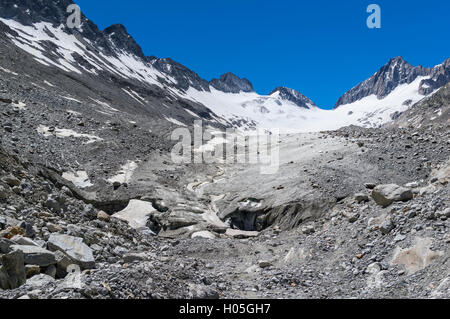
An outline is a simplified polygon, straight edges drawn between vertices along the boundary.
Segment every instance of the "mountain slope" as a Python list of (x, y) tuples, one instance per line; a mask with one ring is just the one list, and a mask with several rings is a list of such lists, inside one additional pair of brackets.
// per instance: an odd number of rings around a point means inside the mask
[[(98, 101), (100, 105), (108, 104), (114, 109), (127, 112), (129, 108), (156, 116), (173, 124), (187, 125), (198, 119), (206, 120), (210, 125), (219, 126), (252, 128), (263, 125), (267, 120), (261, 114), (273, 112), (274, 116), (280, 113), (302, 113), (294, 108), (288, 99), (259, 96), (254, 92), (252, 84), (247, 79), (242, 79), (231, 73), (224, 74), (220, 79), (214, 79), (209, 82), (200, 78), (195, 72), (172, 60), (145, 56), (140, 47), (128, 33), (125, 27), (119, 24), (111, 26), (101, 31), (83, 15), (80, 30), (66, 28), (64, 9), (72, 1), (45, 1), (33, 2), (22, 0), (14, 4), (7, 0), (1, 14), (0, 22), (3, 26), (5, 39), (26, 52), (42, 67), (57, 68), (62, 72), (78, 78), (83, 82), (93, 81), (111, 86), (115, 96), (114, 102), (96, 96), (88, 95), (89, 102)], [(226, 93), (228, 99), (233, 99), (236, 94), (241, 96), (242, 104), (254, 104), (261, 109), (254, 114), (245, 112), (246, 105), (240, 105), (232, 114), (228, 113), (213, 114), (222, 102), (220, 97), (213, 102), (207, 104), (204, 99), (198, 100), (186, 93), (190, 90), (198, 91), (205, 95), (211, 95), (211, 91), (218, 92), (221, 97)], [(277, 109), (272, 109), (258, 100), (269, 100), (277, 105)], [(304, 101), (292, 99), (293, 103), (300, 102), (299, 107), (305, 107)], [(122, 106), (131, 102), (131, 106), (127, 109)], [(247, 93), (254, 93), (247, 101)], [(64, 81), (61, 86), (70, 91), (69, 86), (64, 86)], [(288, 105), (284, 111), (284, 100)], [(22, 15), (28, 10), (30, 15)], [(84, 96), (76, 98), (84, 101)], [(111, 96), (108, 92), (102, 96)], [(305, 98), (308, 103), (313, 104), (310, 100)]]
[(368, 96), (375, 95), (378, 99), (382, 99), (389, 95), (392, 91), (400, 85), (406, 84), (410, 84), (420, 76), (427, 76), (430, 74), (431, 70), (427, 68), (423, 68), (422, 66), (414, 67), (400, 57), (397, 57), (392, 59), (376, 73), (371, 77), (350, 90), (341, 97), (339, 99), (335, 107), (336, 108), (341, 105), (350, 104), (362, 99), (363, 98)]
[[(69, 29), (65, 24), (67, 16), (66, 7), (74, 2), (70, 0), (42, 0), (38, 1), (24, 0), (17, 1), (5, 0), (0, 5), (0, 35), (3, 53), (0, 64), (2, 69), (32, 77), (35, 84), (41, 87), (49, 87), (49, 83), (58, 83), (59, 92), (52, 90), (55, 94), (63, 95), (107, 112), (122, 112), (150, 117), (149, 121), (167, 128), (174, 126), (190, 126), (196, 120), (202, 119), (209, 125), (217, 127), (230, 127), (248, 130), (258, 128), (269, 129), (280, 128), (305, 132), (336, 129), (348, 125), (358, 125), (366, 127), (377, 127), (391, 121), (415, 103), (428, 96), (450, 81), (450, 59), (432, 69), (412, 66), (400, 57), (392, 59), (373, 76), (352, 89), (340, 98), (333, 111), (325, 111), (318, 108), (313, 101), (297, 91), (283, 87), (276, 88), (268, 95), (256, 93), (251, 82), (230, 72), (210, 81), (202, 79), (198, 74), (170, 58), (162, 59), (146, 55), (123, 25), (115, 24), (102, 31), (83, 15), (80, 29)], [(24, 50), (18, 56), (15, 52), (17, 48)], [(73, 81), (80, 83), (74, 91)]]
[(440, 88), (434, 95), (416, 104), (399, 116), (390, 126), (397, 127), (411, 127), (417, 129), (424, 127), (436, 125), (445, 127), (445, 126), (450, 124), (450, 83), (447, 83), (444, 87)]
[(441, 87), (450, 81), (450, 58), (443, 63), (431, 69), (420, 66), (414, 67), (400, 57), (397, 57), (392, 59), (376, 73), (371, 77), (353, 88), (342, 96), (338, 101), (335, 107), (335, 111), (343, 113), (347, 112), (350, 117), (356, 120), (355, 124), (367, 127), (378, 127), (394, 120), (401, 114), (417, 103), (432, 95)]
[[(67, 28), (64, 24), (66, 19), (65, 8), (72, 1), (55, 1), (51, 0), (34, 2), (23, 0), (17, 2), (7, 1), (2, 6), (0, 22), (3, 26), (5, 39), (26, 52), (43, 67), (56, 68), (61, 72), (77, 78), (82, 82), (94, 81), (108, 86), (113, 93), (114, 101), (96, 96), (88, 95), (74, 97), (84, 102), (98, 101), (100, 105), (110, 105), (112, 109), (123, 111), (133, 110), (155, 116), (177, 125), (188, 125), (199, 119), (206, 120), (210, 125), (243, 128), (247, 129), (277, 125), (277, 118), (287, 119), (302, 116), (302, 109), (315, 105), (311, 100), (292, 90), (284, 89), (284, 96), (262, 96), (255, 93), (252, 84), (246, 79), (242, 79), (231, 73), (226, 74), (209, 82), (201, 78), (194, 72), (172, 60), (145, 56), (140, 47), (128, 33), (125, 27), (119, 24), (111, 26), (102, 31), (83, 15), (80, 30)], [(70, 87), (64, 85), (64, 80), (61, 85), (66, 91), (70, 91)], [(221, 106), (225, 103), (226, 112), (221, 112)], [(234, 105), (228, 105), (230, 100), (239, 102)], [(111, 97), (110, 91), (101, 95)], [(76, 91), (68, 95), (79, 95)], [(29, 14), (23, 15), (28, 10)], [(129, 107), (123, 107), (131, 103)]]
[(335, 108), (341, 107), (341, 106), (355, 103), (369, 97), (375, 97), (381, 101), (395, 91), (400, 86), (404, 87), (412, 85), (411, 89), (420, 95), (414, 99), (413, 98), (399, 102), (404, 102), (408, 107), (418, 100), (420, 96), (424, 97), (429, 95), (450, 81), (450, 58), (431, 69), (420, 66), (414, 67), (407, 62), (401, 57), (397, 57), (392, 59), (376, 73), (371, 77), (356, 86), (339, 98), (338, 102), (336, 103)]

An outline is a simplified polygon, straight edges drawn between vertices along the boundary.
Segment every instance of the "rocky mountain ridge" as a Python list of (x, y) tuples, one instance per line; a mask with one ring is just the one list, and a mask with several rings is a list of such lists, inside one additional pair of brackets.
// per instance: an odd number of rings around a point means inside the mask
[(81, 28), (70, 29), (65, 26), (68, 15), (65, 10), (74, 1), (68, 0), (61, 1), (55, 0), (48, 0), (32, 1), (28, 0), (14, 1), (9, 0), (1, 4), (2, 10), (0, 17), (14, 20), (28, 26), (35, 23), (50, 22), (53, 26), (58, 27), (63, 26), (64, 31), (68, 33), (82, 36), (94, 43), (109, 55), (117, 55), (117, 51), (122, 51), (133, 55), (146, 62), (150, 63), (161, 72), (166, 73), (171, 76), (176, 80), (176, 87), (182, 90), (186, 90), (191, 86), (197, 89), (208, 91), (210, 85), (215, 88), (226, 93), (254, 92), (252, 84), (246, 79), (241, 79), (230, 72), (223, 75), (218, 79), (214, 79), (209, 82), (200, 78), (197, 74), (173, 60), (166, 58), (161, 59), (145, 56), (141, 48), (127, 31), (125, 26), (118, 24), (113, 25), (102, 31), (82, 14)]
[(313, 107), (317, 107), (317, 106), (313, 101), (296, 90), (284, 87), (278, 87), (272, 91), (269, 95), (273, 96), (275, 94), (279, 95), (281, 99), (287, 100), (292, 102), (301, 107), (306, 108), (308, 109)]
[(250, 81), (244, 78), (242, 79), (230, 72), (228, 72), (220, 77), (220, 79), (214, 79), (210, 81), (210, 85), (216, 89), (226, 93), (254, 92), (253, 86)]
[[(46, 69), (58, 68), (70, 78), (77, 77), (82, 82), (100, 83), (109, 87), (107, 91), (113, 91), (116, 105), (111, 107), (126, 112), (127, 108), (148, 114), (167, 122), (171, 125), (189, 125), (199, 118), (207, 121), (208, 125), (231, 127), (245, 130), (279, 128), (302, 131), (319, 131), (325, 129), (335, 129), (352, 124), (368, 127), (378, 127), (390, 121), (422, 98), (427, 97), (449, 81), (449, 60), (432, 69), (412, 66), (400, 57), (394, 58), (373, 76), (348, 92), (338, 100), (335, 113), (319, 109), (312, 100), (295, 90), (282, 87), (277, 88), (268, 95), (258, 95), (249, 80), (240, 78), (232, 73), (226, 73), (218, 79), (205, 80), (188, 68), (170, 59), (145, 56), (140, 46), (127, 31), (124, 25), (116, 24), (102, 31), (83, 15), (80, 29), (70, 29), (65, 26), (66, 13), (64, 8), (74, 2), (50, 0), (33, 2), (27, 0), (13, 1), (2, 2), (0, 25), (3, 30), (4, 41), (10, 42), (7, 46), (14, 46), (23, 50)], [(93, 99), (103, 105), (111, 105), (110, 92), (103, 92), (100, 97), (89, 96), (89, 102)], [(391, 96), (403, 85), (412, 86), (407, 93), (397, 97)], [(372, 96), (377, 96), (376, 100), (365, 101)], [(70, 93), (70, 88), (64, 85), (64, 80), (62, 86)], [(367, 107), (358, 106), (362, 100)], [(86, 95), (74, 98), (83, 100)], [(414, 83), (420, 77), (420, 83)], [(8, 64), (3, 67), (8, 70)]]
[(342, 105), (353, 103), (363, 98), (374, 94), (378, 99), (382, 99), (389, 95), (394, 89), (403, 84), (410, 84), (419, 77), (428, 77), (420, 82), (418, 90), (420, 94), (426, 96), (450, 81), (450, 59), (447, 59), (444, 63), (433, 68), (427, 68), (420, 66), (415, 67), (410, 64), (401, 57), (397, 57), (392, 59), (371, 77), (356, 86), (340, 97), (335, 106), (337, 108)]
[[(135, 56), (154, 67), (159, 71), (176, 80), (172, 82), (157, 76), (157, 80), (185, 92), (190, 86), (198, 90), (209, 91), (210, 86), (227, 93), (254, 92), (252, 84), (246, 79), (241, 79), (231, 73), (224, 74), (220, 79), (214, 79), (209, 82), (200, 78), (195, 72), (170, 59), (161, 59), (145, 56), (141, 48), (129, 34), (124, 26), (119, 24), (111, 26), (102, 31), (82, 14), (81, 30), (71, 29), (64, 26), (68, 15), (65, 8), (74, 2), (70, 0), (41, 0), (37, 1), (25, 0), (18, 1), (6, 0), (2, 2), (1, 18), (12, 19), (27, 26), (43, 22), (49, 22), (55, 27), (63, 26), (64, 31), (70, 34), (78, 35), (87, 39), (103, 50), (106, 55), (116, 56), (122, 51)], [(403, 84), (411, 84), (417, 77), (424, 76), (429, 77), (420, 82), (419, 93), (425, 96), (433, 92), (450, 81), (450, 58), (440, 65), (433, 68), (413, 67), (400, 56), (392, 59), (375, 74), (340, 97), (335, 108), (345, 104), (349, 104), (371, 95), (376, 95), (379, 99), (383, 99), (397, 87)], [(291, 97), (287, 99), (297, 104), (300, 108), (305, 108), (306, 104), (316, 105), (308, 99)], [(92, 69), (92, 64), (82, 57), (78, 57), (70, 63), (81, 63), (85, 68)], [(292, 89), (283, 90), (284, 95)], [(51, 45), (45, 49), (51, 49)], [(278, 88), (271, 92), (275, 92)]]

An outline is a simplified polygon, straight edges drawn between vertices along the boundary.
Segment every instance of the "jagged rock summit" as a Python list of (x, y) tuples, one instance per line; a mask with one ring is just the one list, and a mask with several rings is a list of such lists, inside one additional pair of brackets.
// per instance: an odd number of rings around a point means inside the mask
[(313, 101), (296, 90), (284, 87), (277, 87), (277, 88), (273, 90), (270, 94), (272, 96), (278, 95), (281, 99), (290, 101), (301, 107), (309, 109), (313, 107), (316, 107), (316, 105)]
[(335, 109), (342, 105), (349, 104), (355, 102), (371, 95), (375, 95), (379, 99), (383, 99), (401, 85), (406, 84), (410, 84), (420, 77), (425, 77), (419, 84), (418, 92), (424, 96), (429, 94), (441, 87), (450, 81), (450, 61), (446, 60), (444, 63), (432, 68), (428, 68), (421, 66), (414, 67), (400, 56), (392, 59), (371, 77), (359, 84), (343, 95), (338, 101), (335, 106)]
[(224, 74), (218, 79), (214, 79), (210, 81), (211, 86), (212, 86), (218, 90), (228, 93), (252, 92), (254, 92), (253, 86), (251, 82), (245, 78), (241, 78), (230, 72)]
[(133, 54), (139, 57), (143, 58), (145, 57), (143, 53), (142, 49), (128, 32), (124, 25), (120, 24), (114, 24), (104, 30), (104, 34), (108, 36), (113, 43), (117, 48)]

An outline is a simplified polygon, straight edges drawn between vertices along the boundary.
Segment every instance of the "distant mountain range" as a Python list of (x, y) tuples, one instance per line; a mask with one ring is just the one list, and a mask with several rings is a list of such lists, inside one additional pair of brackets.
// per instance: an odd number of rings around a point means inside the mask
[[(352, 124), (375, 128), (397, 117), (412, 105), (435, 92), (450, 81), (450, 59), (433, 68), (414, 67), (399, 57), (392, 59), (375, 74), (346, 93), (339, 99), (333, 111), (320, 110), (312, 100), (295, 90), (283, 87), (275, 88), (268, 96), (255, 93), (251, 81), (229, 72), (208, 82), (188, 68), (170, 59), (145, 56), (140, 46), (127, 31), (124, 25), (115, 24), (102, 31), (83, 15), (80, 29), (70, 29), (65, 25), (67, 17), (66, 7), (74, 2), (70, 0), (3, 0), (0, 5), (0, 39), (3, 53), (0, 62), (1, 70), (32, 76), (37, 85), (44, 87), (51, 83), (80, 102), (93, 104), (101, 108), (143, 115), (177, 125), (190, 125), (194, 120), (202, 119), (214, 126), (248, 129), (261, 128), (270, 129), (275, 127), (304, 131), (313, 131), (333, 129)], [(74, 90), (73, 81), (81, 84)], [(57, 94), (64, 93), (53, 90)]]

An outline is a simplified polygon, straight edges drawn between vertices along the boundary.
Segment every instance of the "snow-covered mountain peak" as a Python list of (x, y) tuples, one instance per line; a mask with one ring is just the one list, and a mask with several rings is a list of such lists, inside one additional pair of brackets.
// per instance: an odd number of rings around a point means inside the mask
[(127, 29), (126, 28), (123, 24), (113, 24), (105, 29), (104, 32), (109, 35), (116, 34), (116, 33), (122, 36), (131, 37), (128, 33)]
[(397, 57), (390, 60), (377, 72), (368, 79), (359, 84), (340, 97), (335, 107), (356, 102), (357, 101), (369, 96), (374, 95), (379, 99), (382, 99), (386, 97), (400, 85), (405, 84), (409, 84), (416, 80), (419, 76), (429, 76), (431, 69), (420, 66), (415, 67), (408, 63), (401, 57)]

